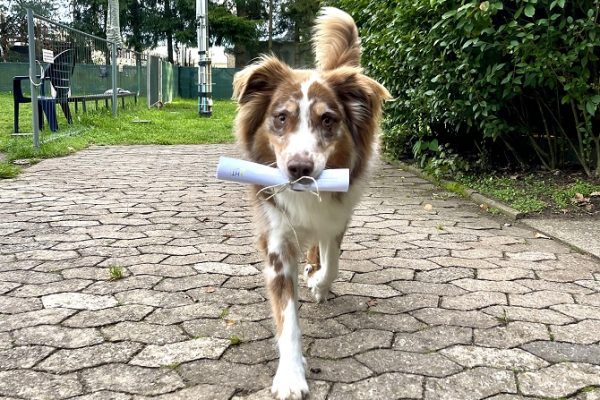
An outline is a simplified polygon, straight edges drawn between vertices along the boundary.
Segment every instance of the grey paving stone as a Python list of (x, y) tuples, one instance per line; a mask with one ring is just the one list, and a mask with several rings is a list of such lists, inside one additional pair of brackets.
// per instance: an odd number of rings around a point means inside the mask
[(159, 307), (173, 307), (185, 305), (193, 303), (193, 301), (190, 297), (183, 293), (177, 292), (166, 292), (151, 290), (137, 289), (116, 293), (115, 296), (120, 304), (138, 304)]
[(110, 391), (101, 390), (103, 391), (98, 391), (93, 393), (74, 397), (70, 399), (72, 400), (132, 400), (132, 395)]
[(596, 344), (587, 345), (568, 343), (549, 341), (536, 341), (521, 345), (522, 348), (539, 357), (553, 363), (558, 363), (567, 361), (600, 365), (600, 345)]
[(177, 365), (184, 362), (201, 359), (215, 359), (220, 357), (230, 344), (229, 340), (213, 338), (198, 338), (194, 339), (161, 345), (148, 345), (130, 361), (130, 364), (148, 367), (157, 367), (173, 365)]
[(214, 304), (203, 304), (195, 303), (197, 304), (183, 305), (185, 306), (166, 308), (159, 308), (145, 318), (146, 322), (164, 325), (170, 325), (185, 321), (201, 318), (216, 318), (220, 316), (223, 310), (222, 308)]
[(19, 369), (24, 369), (31, 368), (41, 360), (50, 354), (54, 350), (52, 347), (42, 346), (20, 346), (4, 350), (0, 350), (0, 370)]
[(445, 267), (426, 271), (417, 272), (416, 276), (416, 280), (421, 282), (444, 283), (450, 282), (462, 278), (474, 278), (475, 274), (474, 270), (466, 268), (454, 267)]
[(492, 305), (502, 305), (507, 304), (506, 294), (505, 293), (477, 291), (458, 296), (443, 296), (441, 303), (441, 307), (449, 309), (466, 310), (474, 310), (486, 307)]
[[(338, 317), (334, 320), (353, 330), (364, 329), (386, 330), (392, 332), (414, 332), (427, 326), (408, 314), (385, 314), (370, 310), (366, 312), (347, 314)], [(316, 327), (307, 333), (302, 320), (300, 322), (303, 334), (315, 337), (321, 337), (311, 332), (322, 329), (327, 332), (333, 331), (328, 326), (333, 320), (323, 320), (317, 320), (310, 323)], [(334, 337), (349, 332), (346, 330), (339, 331), (334, 331)], [(303, 321), (312, 321), (306, 319)]]
[(336, 359), (343, 358), (372, 349), (387, 348), (391, 346), (393, 335), (391, 332), (379, 330), (367, 329), (350, 332), (349, 334), (327, 339), (316, 339), (311, 347), (310, 356), (331, 359)]
[[(278, 357), (277, 345), (275, 340), (267, 339), (269, 340), (264, 340), (248, 342), (243, 342), (237, 345), (231, 345), (222, 357), (222, 359), (233, 363), (248, 364), (260, 364), (271, 361), (276, 360)], [(258, 368), (262, 368), (261, 366), (257, 366)]]
[(34, 298), (23, 298), (8, 296), (0, 296), (0, 309), (2, 313), (9, 314), (14, 314), (37, 310), (41, 309), (43, 307), (40, 299)]
[(9, 294), (20, 297), (38, 297), (55, 293), (70, 292), (74, 292), (79, 291), (92, 284), (93, 280), (75, 279), (64, 279), (64, 280), (42, 284), (26, 284), (12, 291)]
[(520, 279), (514, 281), (533, 290), (538, 291), (545, 290), (557, 292), (561, 292), (575, 294), (580, 294), (584, 295), (593, 293), (592, 290), (573, 283), (565, 282), (554, 282), (541, 279)]
[(554, 340), (572, 343), (587, 344), (595, 343), (600, 341), (600, 321), (596, 320), (585, 320), (575, 323), (562, 326), (550, 326), (551, 333)]
[(556, 255), (552, 253), (541, 252), (537, 251), (524, 251), (522, 252), (506, 252), (506, 256), (512, 259), (518, 260), (529, 261), (535, 261), (552, 260), (556, 259)]
[(46, 345), (61, 348), (77, 348), (97, 344), (103, 342), (103, 338), (98, 331), (92, 328), (69, 328), (53, 325), (38, 325), (17, 330), (12, 333), (15, 344), (22, 345)]
[(413, 281), (398, 281), (390, 283), (390, 285), (400, 292), (405, 294), (414, 293), (419, 294), (417, 293), (429, 294), (439, 296), (455, 296), (467, 293), (467, 291), (459, 287), (452, 284), (429, 283)]
[(350, 383), (362, 380), (373, 375), (372, 371), (364, 365), (352, 358), (348, 358), (337, 360), (332, 360), (316, 358), (311, 357), (307, 359), (307, 377), (310, 379), (324, 380), (330, 382), (335, 382)]
[(394, 268), (389, 268), (387, 269), (374, 271), (360, 274), (356, 274), (352, 279), (353, 283), (378, 284), (382, 284), (397, 280), (411, 280), (414, 275), (414, 270), (410, 269)]
[(380, 285), (342, 282), (334, 282), (330, 290), (335, 294), (339, 296), (348, 295), (364, 296), (378, 298), (387, 298), (400, 295), (399, 292), (386, 285), (378, 284)]
[(102, 343), (97, 345), (75, 349), (62, 349), (54, 353), (37, 365), (37, 369), (60, 374), (109, 363), (127, 363), (143, 346), (142, 344), (129, 342), (119, 342), (117, 343)]
[(386, 299), (377, 299), (376, 303), (371, 300), (370, 304), (374, 304), (369, 309), (374, 312), (383, 313), (395, 314), (407, 312), (428, 307), (433, 307), (437, 306), (439, 300), (438, 296), (425, 294), (408, 294), (403, 296), (398, 296)]
[(569, 293), (545, 290), (522, 294), (509, 294), (510, 305), (536, 308), (546, 308), (550, 306), (558, 304), (573, 303), (573, 298)]
[(479, 270), (477, 275), (478, 279), (488, 280), (503, 281), (507, 281), (511, 280), (528, 278), (530, 279), (534, 278), (533, 270), (520, 268), (508, 267), (503, 268), (489, 269), (483, 269)]
[(548, 309), (538, 309), (525, 307), (509, 306), (492, 306), (482, 309), (484, 313), (495, 317), (501, 321), (519, 321), (534, 322), (546, 324), (551, 324), (562, 325), (574, 322), (574, 319), (556, 311)]
[[(248, 321), (240, 321), (227, 318), (222, 318), (218, 319), (196, 319), (183, 322), (182, 327), (191, 337), (208, 337), (228, 339), (235, 335), (243, 341), (251, 341), (269, 338), (273, 336), (272, 332), (259, 323)], [(303, 329), (303, 335), (308, 333)]]
[(490, 367), (498, 369), (517, 370), (537, 370), (549, 364), (541, 358), (535, 356), (521, 349), (497, 349), (485, 347), (459, 345), (441, 350), (440, 353), (444, 355), (453, 361), (464, 367), (471, 368), (482, 366), (485, 367)]
[(437, 379), (430, 378), (426, 381), (425, 388), (425, 399), (438, 400), (449, 400), (453, 399), (472, 400), (482, 399), (498, 393), (516, 393), (517, 389), (513, 372), (483, 367), (478, 368), (470, 369), (447, 378)]
[[(210, 360), (198, 360), (181, 365), (178, 369), (179, 373), (183, 378), (187, 384), (208, 384), (222, 386), (229, 386), (234, 385), (236, 388), (248, 390), (259, 390), (270, 386), (272, 382), (272, 372), (264, 366), (259, 367), (252, 365), (237, 364), (224, 361)], [(232, 380), (233, 375), (237, 378)]]
[(457, 344), (469, 344), (472, 340), (472, 328), (467, 328), (441, 325), (424, 328), (413, 333), (400, 333), (396, 334), (393, 346), (397, 350), (427, 353), (431, 352)]
[(105, 327), (101, 329), (102, 334), (107, 340), (114, 341), (124, 341), (122, 340), (160, 345), (169, 343), (185, 341), (189, 338), (178, 326), (172, 325), (164, 325), (152, 324), (145, 322), (131, 322), (125, 321), (111, 326)]
[(12, 346), (12, 340), (9, 334), (10, 333), (0, 333), (0, 349), (10, 349)]
[[(205, 385), (201, 384), (194, 386), (185, 388), (174, 392), (152, 397), (152, 399), (159, 400), (187, 400), (191, 399), (198, 400), (216, 400), (229, 399), (235, 392), (235, 388), (215, 385)], [(144, 400), (148, 399), (147, 397), (135, 396), (132, 400)]]
[(194, 289), (187, 291), (187, 294), (192, 297), (194, 301), (199, 302), (204, 304), (208, 303), (229, 304), (231, 305), (236, 304), (251, 304), (264, 302), (266, 298), (257, 292), (259, 291), (238, 289), (221, 288), (217, 288), (210, 286), (212, 287), (198, 289)]
[(259, 273), (258, 269), (254, 267), (248, 265), (244, 266), (215, 262), (202, 262), (194, 265), (194, 269), (201, 273), (208, 273), (239, 276), (240, 275), (255, 275)]
[(434, 257), (429, 260), (439, 265), (445, 267), (455, 267), (470, 268), (480, 270), (494, 269), (498, 269), (498, 265), (496, 265), (486, 260), (480, 259), (473, 259), (454, 257)]
[(397, 268), (413, 270), (426, 270), (435, 269), (439, 268), (439, 265), (429, 260), (414, 259), (387, 257), (374, 258), (376, 259), (370, 260), (375, 264), (385, 268)]
[(464, 278), (451, 282), (455, 285), (470, 291), (483, 291), (507, 293), (526, 293), (530, 291), (530, 289), (513, 281), (488, 281), (477, 279)]
[(43, 309), (39, 310), (33, 311), (10, 315), (0, 315), (0, 332), (9, 331), (32, 326), (48, 324), (57, 324), (76, 312), (75, 310), (59, 309)]
[(483, 346), (501, 348), (510, 348), (522, 345), (522, 344), (537, 340), (550, 340), (550, 335), (548, 329), (544, 324), (536, 323), (516, 321), (487, 329), (474, 329), (474, 343)]
[(356, 359), (377, 373), (392, 372), (401, 372), (411, 374), (438, 377), (443, 377), (452, 375), (462, 370), (460, 366), (442, 355), (435, 353), (424, 354), (385, 349), (374, 350), (354, 356)]
[(433, 325), (447, 325), (468, 327), (477, 328), (487, 328), (499, 325), (500, 323), (498, 319), (480, 312), (476, 311), (448, 310), (435, 308), (425, 308), (412, 312), (411, 315), (425, 323)]
[(587, 386), (600, 385), (600, 366), (576, 363), (562, 363), (552, 365), (539, 371), (525, 372), (517, 375), (521, 392), (526, 395), (554, 398), (568, 396)]
[(554, 310), (577, 319), (579, 320), (584, 319), (600, 319), (600, 308), (594, 306), (574, 304), (562, 304), (549, 307)]
[(151, 289), (161, 278), (156, 276), (144, 275), (139, 275), (137, 276), (129, 276), (121, 279), (109, 281), (103, 281), (97, 282), (87, 287), (83, 292), (98, 295), (112, 295), (121, 292), (137, 289)]
[(93, 391), (107, 390), (112, 391), (146, 395), (156, 395), (170, 392), (184, 387), (184, 383), (174, 370), (166, 369), (152, 369), (122, 364), (108, 364), (91, 368), (82, 371), (81, 380), (88, 390)]
[(47, 373), (28, 370), (19, 369), (8, 371), (0, 371), (0, 395), (12, 396), (13, 395), (22, 398), (27, 398), (43, 400), (65, 399), (82, 393), (83, 389), (75, 374), (63, 375), (56, 375)]
[(101, 310), (88, 310), (82, 311), (63, 321), (61, 325), (72, 327), (84, 328), (85, 327), (98, 327), (124, 321), (139, 321), (155, 309), (149, 306), (139, 305), (124, 305)]
[(192, 276), (177, 278), (168, 278), (164, 279), (157, 285), (153, 288), (156, 290), (174, 292), (181, 291), (209, 286), (209, 287), (220, 286), (227, 280), (228, 276), (216, 274), (196, 274)]
[(331, 400), (344, 400), (348, 399), (359, 400), (409, 398), (422, 399), (422, 384), (423, 378), (418, 376), (398, 373), (386, 373), (373, 378), (366, 379), (362, 381), (350, 384), (345, 384), (341, 383), (335, 384), (328, 398)]
[(189, 276), (196, 275), (197, 273), (191, 266), (179, 265), (167, 265), (163, 263), (158, 264), (143, 264), (133, 265), (128, 267), (129, 271), (134, 275), (152, 275), (164, 277), (169, 277), (173, 278)]
[(21, 284), (12, 282), (0, 282), (0, 294), (4, 294), (8, 293), (14, 289), (20, 286), (21, 286)]
[[(331, 384), (327, 382), (321, 381), (312, 380), (308, 380), (307, 383), (308, 383), (310, 400), (326, 400), (330, 389)], [(248, 395), (236, 395), (231, 398), (231, 400), (272, 400), (273, 398), (270, 387), (255, 392)]]
[(339, 315), (350, 313), (358, 311), (363, 311), (367, 309), (367, 304), (368, 298), (353, 296), (341, 296), (322, 304), (310, 303), (306, 303), (301, 306), (299, 314), (301, 318), (326, 319), (335, 317)]
[(42, 297), (42, 302), (45, 308), (63, 308), (83, 310), (99, 310), (113, 307), (117, 305), (117, 300), (111, 296), (101, 296), (82, 293), (62, 293), (58, 294), (47, 295)]

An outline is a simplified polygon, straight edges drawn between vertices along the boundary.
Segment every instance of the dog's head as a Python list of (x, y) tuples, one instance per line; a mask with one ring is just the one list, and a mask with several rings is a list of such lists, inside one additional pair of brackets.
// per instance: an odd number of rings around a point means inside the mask
[(234, 80), (234, 95), (239, 105), (236, 128), (238, 138), (251, 160), (267, 164), (276, 162), (278, 168), (292, 180), (305, 176), (318, 177), (325, 168), (350, 168), (352, 177), (359, 176), (376, 140), (378, 122), (381, 112), (382, 101), (390, 96), (387, 90), (375, 81), (362, 74), (360, 68), (345, 66), (330, 70), (295, 70), (273, 57), (263, 57), (259, 62), (238, 73)]

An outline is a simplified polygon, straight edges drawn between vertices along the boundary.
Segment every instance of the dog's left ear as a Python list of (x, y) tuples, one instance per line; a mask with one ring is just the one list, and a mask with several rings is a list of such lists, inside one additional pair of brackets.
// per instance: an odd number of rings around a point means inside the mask
[(241, 105), (245, 104), (254, 99), (261, 97), (270, 96), (282, 81), (291, 75), (291, 71), (289, 67), (274, 57), (262, 56), (257, 63), (249, 66), (235, 74), (233, 82), (233, 97)]
[(386, 100), (392, 98), (387, 89), (377, 82), (361, 73), (360, 69), (351, 67), (343, 67), (325, 73), (325, 78), (331, 85), (344, 108), (347, 119), (348, 126), (354, 140), (357, 145), (366, 145), (371, 141), (373, 136), (377, 130), (378, 123), (381, 115), (382, 103)]

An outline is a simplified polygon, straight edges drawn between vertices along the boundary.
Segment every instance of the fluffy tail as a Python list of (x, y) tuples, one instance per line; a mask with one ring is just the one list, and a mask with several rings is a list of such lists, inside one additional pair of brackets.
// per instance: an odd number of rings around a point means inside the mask
[(356, 67), (360, 65), (360, 42), (356, 25), (352, 17), (343, 11), (332, 7), (324, 7), (319, 13), (316, 19), (316, 23), (313, 29), (313, 46), (317, 67), (322, 70), (331, 70), (343, 66), (352, 66)]

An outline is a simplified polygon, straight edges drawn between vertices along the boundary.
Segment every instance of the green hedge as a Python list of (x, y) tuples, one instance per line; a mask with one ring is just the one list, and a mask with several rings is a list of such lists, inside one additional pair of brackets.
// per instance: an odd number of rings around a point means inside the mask
[(354, 16), (361, 30), (364, 66), (373, 77), (380, 80), (396, 98), (388, 104), (384, 140), (387, 150), (397, 154), (410, 151), (425, 164), (448, 168), (463, 166), (462, 160), (477, 161), (484, 165), (540, 163), (550, 169), (576, 163), (589, 175), (600, 176), (600, 83), (598, 74), (600, 49), (599, 0), (539, 0), (495, 1), (396, 0), (392, 1), (336, 0), (329, 3), (346, 10)]

